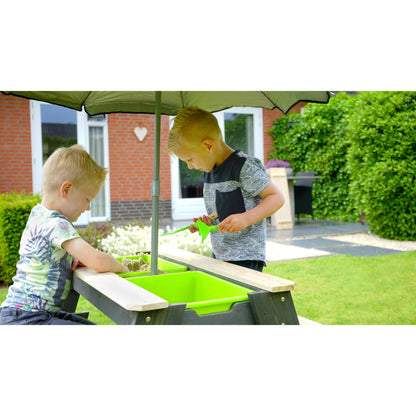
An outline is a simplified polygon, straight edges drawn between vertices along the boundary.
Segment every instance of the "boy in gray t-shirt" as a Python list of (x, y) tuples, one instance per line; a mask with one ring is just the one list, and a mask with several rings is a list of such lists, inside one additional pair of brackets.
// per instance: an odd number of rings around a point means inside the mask
[[(218, 227), (220, 231), (211, 233), (212, 250), (214, 258), (262, 271), (265, 259), (266, 223), (265, 219), (280, 209), (284, 202), (284, 197), (267, 176), (265, 169), (260, 161), (228, 146), (224, 141), (216, 118), (210, 113), (197, 107), (188, 107), (180, 112), (176, 117), (169, 136), (168, 151), (187, 163), (188, 168), (204, 171), (204, 199), (208, 215), (218, 213)], [(210, 226), (211, 220), (205, 215), (199, 218)], [(197, 231), (192, 225), (191, 232)]]

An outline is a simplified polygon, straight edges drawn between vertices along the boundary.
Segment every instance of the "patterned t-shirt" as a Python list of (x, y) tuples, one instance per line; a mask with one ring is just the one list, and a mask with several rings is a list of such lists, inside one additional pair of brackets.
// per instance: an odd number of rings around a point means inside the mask
[[(259, 159), (247, 155), (241, 151), (235, 150), (221, 165), (217, 166), (210, 172), (204, 174), (204, 201), (208, 215), (218, 213), (218, 219), (213, 222), (218, 223), (232, 214), (245, 212), (257, 206), (263, 199), (257, 195), (271, 182), (263, 165)], [(266, 220), (262, 220), (236, 233), (211, 232), (210, 235), (213, 253), (217, 259), (225, 261), (256, 260), (266, 261), (265, 253), (266, 231)]]
[(38, 204), (32, 210), (21, 239), (19, 254), (20, 258), (17, 264), (17, 272), (9, 289), (7, 297), (1, 306), (13, 307), (29, 311), (47, 311), (53, 313), (60, 309), (68, 294), (73, 274), (71, 270), (72, 257), (60, 246), (64, 241), (80, 237), (70, 220), (58, 212), (49, 209), (42, 205)]

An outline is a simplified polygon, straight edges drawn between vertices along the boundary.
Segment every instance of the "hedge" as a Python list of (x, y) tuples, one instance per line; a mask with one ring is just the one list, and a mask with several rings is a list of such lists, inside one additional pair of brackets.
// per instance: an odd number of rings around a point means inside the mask
[(363, 213), (370, 231), (384, 238), (400, 240), (416, 240), (416, 92), (396, 91), (378, 91), (374, 92), (360, 92), (354, 98), (342, 93), (330, 99), (328, 104), (307, 104), (301, 113), (292, 113), (275, 121), (270, 132), (274, 139), (273, 151), (268, 157), (289, 161), (294, 171), (315, 170), (316, 174), (322, 176), (322, 180), (315, 180), (313, 188), (314, 217), (341, 220), (358, 221)]
[(19, 259), (20, 240), (31, 210), (37, 203), (40, 203), (41, 199), (39, 195), (27, 195), (23, 192), (19, 193), (14, 192), (9, 194), (0, 194), (0, 280), (10, 284), (16, 272), (16, 264)]
[(350, 176), (346, 166), (346, 157), (349, 145), (346, 135), (348, 120), (354, 108), (355, 98), (341, 93), (331, 98), (328, 104), (309, 104), (304, 107), (301, 113), (291, 113), (274, 121), (273, 127), (269, 132), (274, 138), (273, 150), (269, 155), (269, 159), (279, 159), (289, 161), (294, 172), (305, 171), (315, 171), (315, 174), (323, 178), (315, 181), (312, 189), (314, 216), (318, 218), (324, 218), (345, 221), (360, 221), (360, 213), (354, 205), (349, 194)]
[(390, 239), (403, 240), (416, 240), (416, 92), (380, 92), (361, 92), (357, 98), (355, 112), (351, 117), (348, 131), (350, 143), (350, 148), (348, 156), (348, 167), (351, 176), (350, 193), (358, 209), (363, 212), (370, 230), (381, 237)]

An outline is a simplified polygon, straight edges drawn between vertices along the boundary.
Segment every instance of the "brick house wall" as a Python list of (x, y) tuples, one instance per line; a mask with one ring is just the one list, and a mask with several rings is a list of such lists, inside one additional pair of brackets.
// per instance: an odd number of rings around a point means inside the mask
[(31, 143), (30, 106), (31, 101), (11, 96), (6, 96), (0, 93), (0, 193), (12, 192), (13, 190), (18, 191), (32, 192), (32, 176)]
[[(264, 163), (266, 163), (268, 159), (268, 153), (273, 150), (273, 138), (270, 134), (266, 133), (272, 128), (274, 120), (280, 118), (283, 114), (282, 110), (277, 109), (271, 110), (263, 109), (263, 120), (264, 142)], [(289, 112), (300, 112), (301, 108), (308, 103), (303, 102), (299, 102), (294, 106), (292, 108)]]
[[(130, 221), (135, 219), (146, 220), (151, 217), (152, 207), (151, 186), (153, 178), (154, 114), (128, 114), (108, 114), (109, 157), (110, 196), (111, 202), (111, 221)], [(2, 94), (0, 92), (0, 193), (15, 191), (32, 192), (32, 167), (31, 146), (30, 101), (26, 99)], [(161, 116), (160, 191), (159, 206), (160, 218), (171, 218), (171, 186), (170, 157), (167, 151), (167, 144), (169, 129), (169, 116)], [(283, 114), (279, 109), (263, 111), (264, 149), (264, 162), (266, 162), (268, 153), (272, 150), (273, 138), (267, 132), (272, 126), (274, 119), (278, 118)], [(134, 133), (134, 128), (138, 126), (147, 127), (148, 133), (142, 142), (138, 141)], [(303, 104), (298, 104), (291, 111), (298, 111)]]
[[(135, 219), (150, 219), (152, 211), (151, 187), (154, 173), (153, 168), (155, 125), (155, 115), (131, 114), (109, 114), (108, 118), (110, 187), (111, 203), (111, 216), (113, 220), (122, 219), (128, 220)], [(170, 157), (167, 151), (167, 143), (169, 131), (169, 116), (161, 116), (160, 156), (160, 187), (159, 210), (160, 218), (171, 218), (171, 192)], [(146, 127), (148, 131), (144, 140), (140, 142), (133, 133), (136, 126)]]

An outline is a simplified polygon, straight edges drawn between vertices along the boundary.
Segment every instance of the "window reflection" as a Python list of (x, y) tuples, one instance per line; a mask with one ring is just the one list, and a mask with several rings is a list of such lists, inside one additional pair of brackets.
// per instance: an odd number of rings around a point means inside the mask
[(54, 150), (60, 147), (68, 147), (77, 143), (77, 119), (76, 110), (74, 110), (59, 106), (45, 104), (41, 104), (41, 123), (42, 145), (42, 158), (44, 163)]

